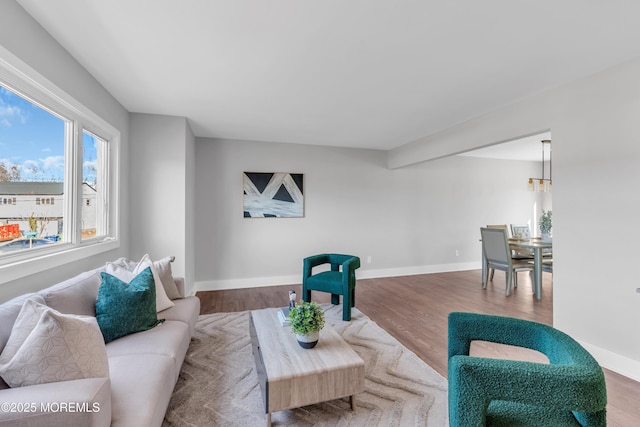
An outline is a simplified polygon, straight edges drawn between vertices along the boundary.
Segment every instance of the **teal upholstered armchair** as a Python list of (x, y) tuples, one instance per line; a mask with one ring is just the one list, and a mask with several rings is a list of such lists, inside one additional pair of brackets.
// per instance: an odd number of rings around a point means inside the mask
[[(486, 426), (606, 426), (606, 392), (604, 375), (596, 360), (576, 341), (561, 331), (540, 323), (505, 317), (467, 313), (450, 313), (448, 327), (448, 357), (449, 413), (451, 427)], [(547, 356), (550, 364), (484, 358), (469, 356), (470, 345), (473, 340), (480, 340), (518, 346), (536, 350)]]
[[(355, 306), (355, 293), (356, 279), (355, 270), (360, 267), (360, 260), (357, 256), (337, 254), (322, 254), (305, 258), (303, 262), (303, 280), (302, 284), (303, 300), (306, 302), (311, 301), (311, 290), (331, 293), (331, 302), (335, 305), (339, 304), (339, 296), (343, 295), (343, 320), (348, 321), (351, 319), (351, 307)], [(313, 274), (313, 268), (325, 264), (330, 264), (331, 268), (329, 271), (325, 271)]]

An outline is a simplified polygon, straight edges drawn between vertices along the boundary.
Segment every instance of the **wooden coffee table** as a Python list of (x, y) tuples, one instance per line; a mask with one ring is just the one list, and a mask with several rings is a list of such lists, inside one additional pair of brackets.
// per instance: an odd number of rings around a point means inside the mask
[(258, 376), (267, 416), (266, 425), (271, 426), (271, 412), (294, 408), (349, 396), (352, 410), (356, 409), (354, 395), (364, 390), (364, 362), (357, 354), (330, 325), (326, 324), (320, 333), (319, 343), (312, 349), (304, 349), (300, 347), (290, 327), (281, 325), (275, 308), (251, 311), (250, 324), (251, 337)]

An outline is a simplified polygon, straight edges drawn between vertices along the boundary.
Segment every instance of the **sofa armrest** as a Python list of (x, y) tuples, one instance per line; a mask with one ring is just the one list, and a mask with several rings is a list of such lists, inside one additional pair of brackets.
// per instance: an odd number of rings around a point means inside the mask
[(0, 426), (5, 427), (75, 426), (106, 427), (110, 426), (112, 413), (111, 402), (111, 387), (109, 378), (90, 378), (5, 389), (0, 390)]
[(174, 281), (176, 285), (178, 292), (179, 293), (181, 298), (185, 298), (187, 296), (186, 294), (185, 283), (184, 278), (180, 277), (174, 277)]

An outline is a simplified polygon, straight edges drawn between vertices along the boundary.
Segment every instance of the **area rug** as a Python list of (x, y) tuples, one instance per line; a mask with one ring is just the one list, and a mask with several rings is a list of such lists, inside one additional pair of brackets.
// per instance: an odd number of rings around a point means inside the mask
[[(334, 327), (365, 362), (365, 391), (356, 396), (356, 410), (352, 411), (347, 398), (272, 413), (272, 426), (386, 426), (448, 426), (447, 403), (447, 380), (440, 375), (360, 311), (353, 308), (351, 322), (342, 321), (342, 306), (324, 305), (327, 322)], [(249, 311), (229, 313), (219, 313), (200, 316), (162, 427), (204, 426), (265, 426), (266, 418), (249, 336)]]

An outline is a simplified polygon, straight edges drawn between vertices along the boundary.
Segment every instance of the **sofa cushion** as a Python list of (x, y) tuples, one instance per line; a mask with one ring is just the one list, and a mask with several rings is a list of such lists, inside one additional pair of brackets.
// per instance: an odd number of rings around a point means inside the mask
[[(36, 405), (28, 407), (36, 411), (0, 412), (0, 426), (7, 427), (49, 427), (53, 426), (76, 427), (109, 427), (111, 423), (111, 384), (109, 378), (88, 378), (61, 382), (42, 384), (5, 390), (1, 393), (2, 397), (0, 403), (6, 402)], [(77, 406), (72, 409), (65, 409), (62, 405), (66, 403)]]
[(126, 336), (111, 342), (106, 347), (107, 354), (110, 359), (117, 356), (136, 354), (154, 354), (163, 355), (171, 359), (174, 364), (176, 376), (173, 380), (177, 381), (177, 376), (179, 372), (190, 343), (189, 329), (187, 323), (176, 321), (167, 321), (155, 328)]
[(0, 353), (2, 352), (11, 334), (14, 323), (20, 312), (25, 301), (29, 299), (44, 304), (45, 302), (43, 297), (34, 293), (25, 294), (12, 299), (0, 305)]
[(180, 299), (174, 301), (175, 306), (159, 313), (158, 314), (158, 318), (168, 320), (180, 321), (186, 323), (189, 327), (189, 335), (192, 336), (200, 311), (200, 301), (198, 297), (193, 296)]
[(124, 259), (120, 259), (121, 262), (109, 263), (106, 264), (105, 271), (123, 281), (128, 282), (132, 280), (137, 275), (146, 268), (150, 268), (153, 276), (155, 287), (156, 309), (158, 312), (173, 306), (174, 304), (167, 296), (160, 277), (155, 267), (148, 254), (145, 254), (141, 260), (130, 270), (130, 264), (128, 260)]
[(26, 300), (16, 320), (10, 337), (0, 357), (0, 374), (10, 387), (17, 387), (86, 378), (109, 377), (106, 349), (95, 318), (86, 316), (64, 315), (46, 306), (30, 300)]
[(95, 304), (101, 280), (98, 270), (90, 270), (41, 291), (40, 294), (44, 297), (46, 305), (64, 314), (75, 314), (80, 315), (95, 316)]
[(112, 414), (111, 427), (152, 426), (161, 426), (175, 385), (175, 380), (177, 373), (172, 359), (164, 355), (154, 354), (130, 354), (109, 357), (111, 376), (112, 400)]
[(102, 281), (98, 293), (98, 298), (96, 304), (96, 318), (106, 343), (135, 332), (151, 329), (163, 321), (157, 319), (155, 291), (156, 289), (151, 268), (147, 267), (129, 283), (123, 281), (105, 272), (101, 273)]

